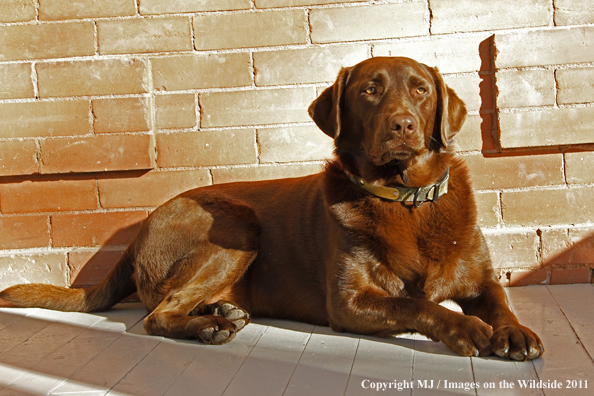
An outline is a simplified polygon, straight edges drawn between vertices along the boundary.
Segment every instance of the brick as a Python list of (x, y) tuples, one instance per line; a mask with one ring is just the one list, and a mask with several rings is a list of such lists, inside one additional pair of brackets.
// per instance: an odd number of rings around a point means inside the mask
[[(4, 26), (0, 28), (0, 60), (17, 60), (57, 58), (95, 55), (93, 22), (78, 22), (76, 23), (44, 24)], [(72, 38), (64, 41), (65, 37)]]
[(566, 29), (558, 29), (540, 30), (528, 32), (495, 34), (495, 45), (497, 53), (495, 60), (496, 68), (506, 68), (549, 65), (594, 62), (594, 27), (577, 27)]
[(584, 103), (594, 102), (594, 68), (581, 68), (579, 69), (573, 69), (557, 70), (558, 96), (558, 104)]
[(551, 285), (568, 284), (577, 284), (590, 283), (592, 270), (586, 267), (584, 268), (558, 269), (553, 269), (551, 276)]
[[(572, 224), (587, 223), (591, 221), (594, 215), (594, 187), (586, 187), (582, 188), (575, 188), (552, 190), (502, 192), (503, 220), (507, 225), (516, 226), (545, 226), (561, 224)], [(535, 209), (539, 211), (535, 216)]]
[(499, 219), (501, 215), (500, 210), (500, 206), (498, 193), (492, 192), (488, 192), (484, 193), (477, 193), (475, 196), (477, 207), (477, 216), (480, 227), (495, 227), (499, 225)]
[(315, 89), (310, 87), (302, 88), (274, 89), (241, 91), (235, 92), (213, 92), (200, 95), (200, 101), (202, 109), (202, 127), (214, 127), (273, 124), (277, 123), (306, 122), (311, 120), (306, 110), (315, 98)]
[(70, 271), (70, 275), (72, 287), (88, 287), (98, 284), (109, 272), (116, 264), (125, 251), (124, 247), (107, 246), (100, 249), (91, 249), (87, 248), (77, 249), (68, 252), (68, 264)]
[(283, 7), (290, 6), (318, 5), (326, 4), (345, 3), (359, 2), (362, 0), (255, 0), (256, 7), (261, 8)]
[(485, 230), (484, 234), (491, 256), (494, 268), (530, 268), (535, 266), (538, 262), (537, 251), (538, 253), (539, 240), (538, 235), (534, 231), (517, 232), (513, 232), (497, 230)]
[(498, 107), (504, 108), (538, 106), (555, 105), (555, 79), (553, 70), (524, 70), (522, 71), (508, 71), (498, 72), (496, 76), (498, 90), (497, 103)]
[(34, 90), (31, 75), (32, 70), (30, 64), (23, 63), (21, 64), (0, 64), (0, 81), (2, 81), (2, 88), (0, 91), (0, 99), (9, 99), (32, 98), (34, 97)]
[(238, 167), (225, 169), (221, 168), (212, 170), (213, 180), (213, 184), (218, 184), (242, 181), (251, 181), (266, 180), (305, 176), (321, 172), (325, 166), (321, 164), (285, 164), (283, 165), (274, 165), (250, 167)]
[(45, 21), (66, 20), (84, 18), (96, 18), (126, 16), (131, 16), (136, 14), (136, 9), (134, 0), (111, 0), (107, 2), (102, 0), (44, 0), (39, 2), (39, 19)]
[(210, 179), (208, 169), (191, 171), (173, 171), (151, 172), (140, 175), (136, 174), (124, 174), (117, 178), (111, 178), (107, 175), (98, 175), (98, 183), (101, 207), (108, 208), (149, 207), (155, 207), (185, 191), (210, 184)]
[(491, 114), (483, 114), (479, 115), (468, 115), (465, 120), (460, 132), (456, 135), (455, 140), (458, 147), (458, 151), (472, 151), (481, 150), (483, 147), (483, 143), (482, 132), (483, 124), (487, 123), (490, 129), (492, 118)]
[(568, 233), (568, 229), (564, 228), (560, 229), (554, 228), (546, 228), (541, 231), (542, 248), (541, 250), (542, 260), (544, 265), (559, 264), (569, 264), (571, 260), (567, 260), (567, 256), (563, 257), (565, 252), (570, 248), (571, 244)]
[(203, 0), (199, 1), (193, 0), (183, 0), (169, 1), (165, 2), (161, 0), (144, 0), (140, 2), (140, 14), (157, 14), (180, 13), (187, 13), (209, 11), (222, 11), (246, 9), (251, 9), (251, 4), (250, 0)]
[(261, 152), (260, 157), (260, 161), (264, 163), (269, 162), (285, 162), (302, 161), (323, 160), (333, 158), (334, 140), (323, 133), (316, 126), (302, 126), (298, 127), (270, 128), (258, 130), (258, 142)]
[(151, 129), (150, 112), (148, 98), (140, 98), (134, 97), (132, 98), (121, 98), (97, 99), (92, 101), (93, 114), (94, 118), (94, 129), (96, 133), (125, 132), (135, 132), (148, 131)]
[[(490, 34), (484, 35), (474, 35), (470, 37), (433, 36), (430, 38), (412, 41), (399, 41), (391, 43), (378, 43), (373, 46), (373, 52), (374, 56), (401, 56), (411, 58), (432, 67), (438, 67), (441, 73), (453, 73), (479, 71), (491, 71), (490, 53), (482, 54), (481, 51), (487, 51), (490, 44)], [(481, 55), (485, 57), (486, 61), (481, 60)]]
[(35, 0), (3, 0), (0, 4), (0, 22), (4, 22), (8, 23), (13, 22), (24, 22), (34, 20), (36, 16), (35, 4)]
[(52, 223), (52, 246), (57, 247), (112, 245), (129, 244), (134, 238), (138, 232), (142, 223), (147, 217), (147, 211), (127, 211), (125, 212), (91, 213), (63, 214), (52, 215), (51, 219)]
[(594, 229), (588, 227), (586, 228), (554, 229), (546, 229), (542, 231), (542, 251), (543, 261), (545, 265), (567, 266), (586, 265), (594, 265)]
[(119, 54), (188, 51), (192, 49), (189, 18), (183, 17), (168, 17), (166, 18), (140, 18), (120, 20), (101, 21), (97, 22), (98, 29), (99, 49), (100, 54)]
[(49, 246), (50, 241), (49, 222), (48, 216), (44, 215), (17, 215), (19, 216), (0, 217), (0, 233), (3, 237), (0, 240), (0, 249), (20, 249), (46, 247)]
[(229, 54), (189, 55), (180, 55), (155, 58), (151, 59), (153, 80), (153, 85), (156, 90), (170, 91), (209, 88), (222, 88), (246, 86), (252, 84), (250, 55), (246, 53), (231, 53)]
[(0, 141), (0, 176), (22, 175), (38, 173), (37, 154), (37, 147), (35, 141), (31, 140), (26, 140), (22, 141)]
[(168, 94), (166, 95), (157, 95), (155, 98), (155, 121), (157, 128), (161, 129), (192, 128), (197, 125), (196, 98), (195, 94)]
[(585, 183), (594, 183), (594, 172), (591, 170), (594, 169), (594, 152), (578, 152), (576, 153), (565, 153), (565, 170), (568, 183), (572, 184)]
[(144, 169), (149, 169), (153, 167), (153, 144), (149, 135), (126, 135), (104, 136), (97, 136), (70, 138), (50, 139), (41, 141), (41, 173), (50, 174), (55, 173), (92, 172)]
[(41, 97), (64, 96), (97, 95), (138, 94), (148, 92), (147, 67), (145, 61), (138, 59), (107, 59), (102, 60), (67, 62), (43, 63), (37, 65), (39, 92)]
[(195, 49), (200, 50), (205, 50), (271, 46), (298, 44), (306, 44), (307, 39), (305, 10), (290, 10), (242, 13), (238, 14), (210, 14), (198, 15), (194, 17)]
[(481, 154), (472, 153), (464, 156), (465, 160), (469, 167), (472, 175), (474, 188), (481, 190), (484, 189), (499, 189), (554, 185), (560, 185), (564, 184), (563, 166), (563, 154), (557, 154), (538, 155), (528, 156), (524, 155), (514, 156), (492, 157), (485, 157)]
[(90, 103), (86, 100), (73, 100), (69, 101), (42, 101), (19, 103), (0, 103), (0, 138), (8, 138), (63, 136), (87, 134), (91, 132), (90, 113)]
[(365, 45), (358, 45), (354, 46), (344, 46), (274, 51), (254, 52), (255, 84), (261, 86), (305, 83), (334, 82), (338, 73), (342, 67), (352, 66), (369, 57), (369, 48)]
[(523, 271), (513, 271), (510, 275), (510, 287), (518, 287), (536, 285), (545, 285), (550, 284), (549, 273), (546, 269), (539, 269), (541, 270)]
[(455, 0), (432, 0), (430, 4), (432, 15), (431, 34), (437, 34), (476, 31), (496, 30), (518, 28), (548, 26), (551, 13), (551, 2), (547, 0), (502, 0), (494, 2), (475, 1), (471, 2)]
[(324, 43), (381, 39), (427, 35), (429, 30), (428, 14), (424, 2), (404, 3), (355, 7), (312, 9), (310, 14), (311, 38), (313, 43)]
[(162, 134), (157, 135), (158, 167), (184, 167), (230, 165), (257, 163), (255, 140), (255, 131), (250, 129), (225, 130)]
[(97, 191), (95, 179), (63, 176), (59, 178), (33, 177), (24, 180), (8, 182), (0, 186), (0, 208), (2, 213), (29, 213), (63, 211), (91, 210), (97, 208)]
[(502, 148), (539, 147), (561, 145), (569, 145), (593, 143), (594, 139), (591, 127), (594, 123), (594, 108), (574, 108), (544, 109), (535, 111), (499, 114), (501, 133), (500, 138)]
[(450, 77), (445, 77), (444, 80), (447, 86), (453, 89), (456, 93), (466, 104), (467, 110), (472, 111), (477, 111), (482, 108), (485, 109), (493, 109), (492, 93), (490, 81), (483, 90), (486, 89), (486, 93), (482, 94), (480, 85), (483, 80), (480, 75), (470, 75), (472, 76)]
[(554, 4), (555, 8), (555, 26), (574, 25), (590, 24), (594, 23), (594, 3), (587, 1), (563, 0), (555, 0)]
[(58, 286), (68, 286), (68, 274), (66, 253), (52, 253), (48, 254), (16, 254), (4, 256), (0, 256), (0, 288), (3, 289), (14, 285), (26, 283), (35, 283), (50, 284)]

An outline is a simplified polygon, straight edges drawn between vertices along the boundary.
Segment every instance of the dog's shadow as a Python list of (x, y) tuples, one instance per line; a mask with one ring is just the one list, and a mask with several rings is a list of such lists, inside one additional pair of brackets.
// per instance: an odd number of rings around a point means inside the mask
[(459, 355), (452, 351), (441, 342), (435, 342), (419, 334), (404, 334), (396, 336), (386, 337), (381, 337), (370, 335), (362, 335), (344, 332), (336, 332), (329, 327), (323, 326), (313, 325), (301, 322), (270, 318), (258, 317), (252, 319), (251, 324), (255, 324), (300, 333), (304, 333), (315, 334), (334, 337), (339, 337), (365, 340), (369, 342), (392, 345), (412, 350), (419, 353), (423, 353), (435, 355), (452, 356), (459, 357)]

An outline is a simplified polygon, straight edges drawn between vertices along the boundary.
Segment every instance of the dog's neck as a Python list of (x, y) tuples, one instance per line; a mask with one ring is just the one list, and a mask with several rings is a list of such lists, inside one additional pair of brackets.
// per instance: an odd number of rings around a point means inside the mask
[(391, 187), (420, 188), (436, 184), (443, 176), (449, 168), (454, 157), (454, 152), (444, 150), (437, 152), (428, 150), (423, 153), (406, 161), (402, 161), (394, 160), (387, 164), (380, 166), (375, 165), (366, 159), (362, 163), (359, 159), (367, 157), (364, 156), (339, 155), (339, 161), (341, 168), (350, 174), (365, 181), (367, 184), (380, 187)]

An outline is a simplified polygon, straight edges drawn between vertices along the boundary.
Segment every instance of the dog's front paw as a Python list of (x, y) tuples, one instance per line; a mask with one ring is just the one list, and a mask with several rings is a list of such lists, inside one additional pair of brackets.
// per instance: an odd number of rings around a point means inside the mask
[(516, 326), (506, 326), (496, 329), (491, 339), (494, 351), (498, 356), (518, 361), (523, 361), (535, 359), (541, 356), (544, 352), (541, 340), (533, 331), (526, 327), (520, 325)]
[(460, 315), (454, 323), (449, 322), (444, 327), (438, 339), (455, 352), (463, 356), (486, 356), (491, 354), (493, 350), (490, 340), (493, 333), (491, 326), (487, 324), (477, 317)]

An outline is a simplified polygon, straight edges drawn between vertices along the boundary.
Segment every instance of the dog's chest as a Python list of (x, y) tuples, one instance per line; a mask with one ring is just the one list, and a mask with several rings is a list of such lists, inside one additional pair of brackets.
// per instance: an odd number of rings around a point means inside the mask
[(473, 270), (471, 262), (466, 259), (473, 234), (468, 230), (474, 230), (469, 213), (452, 213), (452, 205), (444, 200), (443, 204), (438, 203), (427, 203), (420, 208), (412, 209), (396, 204), (391, 207), (384, 205), (378, 208), (360, 206), (350, 213), (358, 213), (345, 221), (351, 235), (357, 235), (351, 243), (363, 245), (365, 249), (376, 261), (370, 277), (380, 287), (390, 295), (405, 296), (441, 301), (452, 297), (468, 287), (469, 278), (468, 273)]

